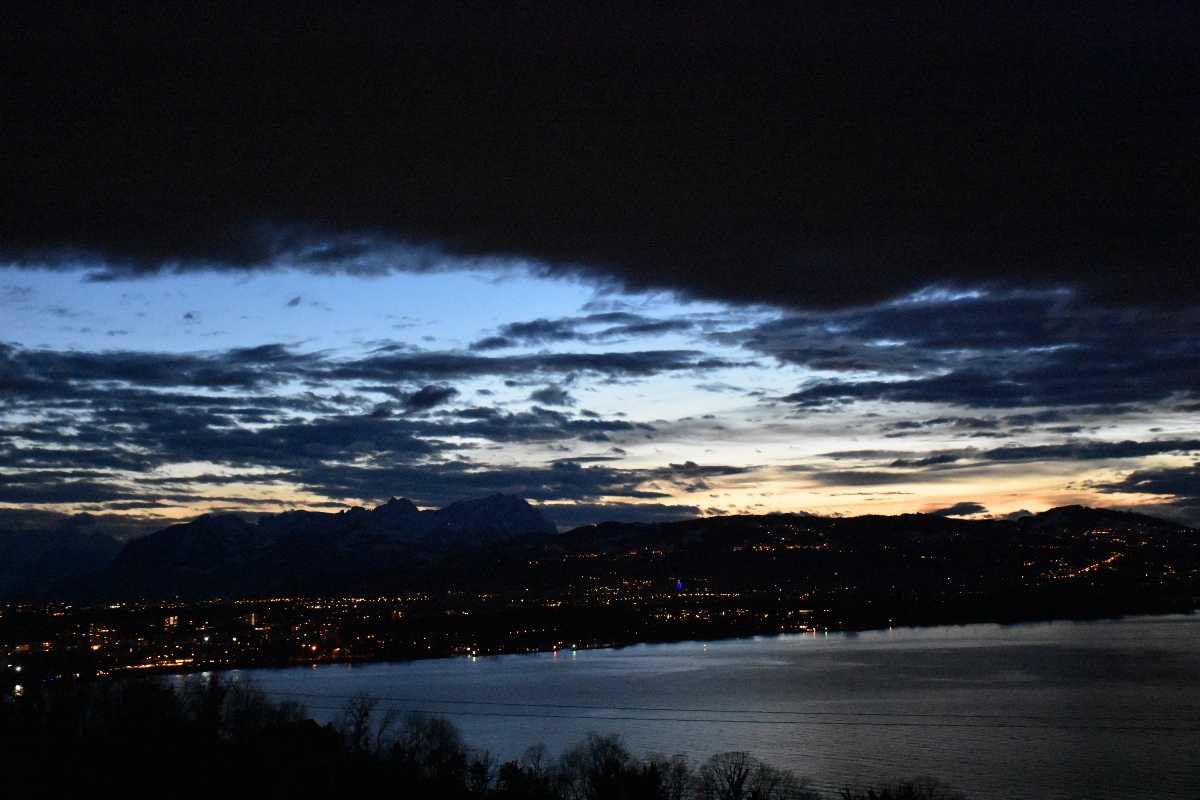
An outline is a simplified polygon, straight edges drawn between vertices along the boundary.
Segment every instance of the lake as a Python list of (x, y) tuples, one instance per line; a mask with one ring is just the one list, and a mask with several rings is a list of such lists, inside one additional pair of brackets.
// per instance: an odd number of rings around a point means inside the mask
[(975, 798), (1200, 798), (1200, 615), (996, 626), (981, 625), (633, 646), (615, 649), (361, 665), (241, 671), (277, 697), (302, 702), (319, 722), (336, 718), (346, 699), (364, 691), (382, 698), (385, 706), (444, 715), (460, 728), (469, 744), (506, 759), (519, 756), (530, 744), (545, 743), (555, 755), (590, 732), (617, 732), (634, 753), (686, 754), (694, 763), (722, 750), (746, 750), (769, 763), (809, 777), (830, 796), (842, 786), (932, 774)]

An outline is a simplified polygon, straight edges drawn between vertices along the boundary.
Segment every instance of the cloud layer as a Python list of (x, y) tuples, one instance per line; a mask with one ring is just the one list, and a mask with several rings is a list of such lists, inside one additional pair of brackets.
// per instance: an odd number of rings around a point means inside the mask
[(1051, 408), (1093, 405), (1108, 407), (1194, 397), (1200, 386), (1200, 317), (1193, 311), (1116, 310), (1085, 305), (1069, 292), (978, 292), (931, 292), (877, 306), (843, 311), (794, 315), (760, 326), (747, 337), (744, 346), (791, 364), (803, 366), (824, 374), (784, 399), (801, 407), (820, 407), (841, 402), (870, 400), (911, 403), (944, 403), (975, 409)]
[(27, 265), (98, 263), (108, 276), (172, 269), (242, 269), (288, 265), (354, 274), (439, 269), (446, 254), (482, 259), (500, 255), (537, 259), (548, 272), (579, 272), (635, 288), (663, 287), (712, 298), (811, 307), (863, 306), (930, 285), (1073, 286), (1115, 304), (1193, 304), (1200, 232), (1193, 190), (1200, 181), (1195, 73), (1200, 65), (1200, 10), (1178, 3), (1140, 3), (1133, 7), (992, 3), (963, 5), (908, 3), (890, 9), (782, 4), (625, 9), (505, 9), (443, 3), (378, 6), (349, 15), (331, 7), (276, 14), (258, 7), (205, 11), (165, 5), (129, 13), (106, 6), (27, 5), (11, 11), (0, 140), (7, 158), (0, 204), (0, 250)]
[[(30, 5), (10, 13), (1, 119), (0, 267), (6, 275), (89, 276), (71, 291), (141, 285), (138, 312), (112, 310), (95, 330), (46, 290), (13, 283), (0, 297), (23, 321), (0, 345), (0, 505), (137, 512), (173, 508), (368, 502), (403, 493), (429, 505), (498, 490), (545, 501), (576, 522), (605, 507), (615, 514), (717, 513), (854, 496), (871, 503), (909, 492), (906, 508), (955, 514), (1003, 513), (1039, 503), (989, 489), (1003, 478), (1047, 497), (1145, 499), (1191, 514), (1200, 399), (1199, 186), (1200, 10), (1155, 1), (1121, 8), (1048, 4), (907, 4), (891, 9), (783, 4), (628, 9), (495, 9), (451, 1), (276, 15), (265, 9)], [(345, 300), (401, 278), (446, 278), (433, 309), (407, 298), (403, 311)], [(225, 304), (203, 279), (254, 282), (268, 275), (308, 279), (259, 303)], [(505, 301), (459, 304), (461, 293), (519, 274)], [(595, 293), (556, 308), (533, 286), (542, 282)], [(185, 283), (200, 301), (157, 301)], [(345, 302), (338, 317), (313, 275)]]
[[(1146, 428), (1135, 438), (1111, 434), (1113, 426), (1195, 413), (1200, 342), (1192, 312), (1097, 309), (1064, 292), (928, 292), (858, 309), (782, 313), (747, 327), (740, 316), (601, 312), (500, 323), (461, 349), (425, 350), (407, 342), (378, 342), (351, 355), (273, 343), (215, 351), (54, 350), (0, 343), (0, 465), (0, 505), (133, 511), (171, 505), (371, 502), (402, 493), (430, 506), (497, 490), (555, 504), (561, 518), (586, 521), (608, 505), (625, 518), (669, 513), (638, 506), (639, 500), (699, 514), (748, 507), (728, 498), (731, 485), (747, 493), (785, 485), (819, 498), (858, 493), (871, 498), (980, 480), (1019, 464), (1032, 474), (1059, 471), (1096, 496), (1153, 495), (1184, 513), (1194, 504), (1190, 473), (1176, 462), (1200, 452), (1200, 437)], [(799, 460), (762, 455), (758, 445), (801, 435), (807, 426), (868, 430), (870, 448), (810, 453)], [(674, 408), (696, 401), (678, 392), (708, 397), (722, 413), (661, 419), (612, 407), (611, 397), (634, 398), (651, 386)], [(923, 506), (948, 515), (987, 512), (983, 497)], [(1091, 471), (1117, 468), (1128, 478), (1087, 478)], [(664, 339), (692, 343), (687, 349), (652, 349)], [(761, 379), (795, 391), (744, 388)], [(610, 411), (600, 414), (585, 406), (607, 396)]]
[[(0, 344), (0, 465), (0, 504), (15, 506), (90, 507), (125, 511), (202, 502), (244, 506), (258, 494), (273, 503), (295, 492), (309, 493), (308, 503), (375, 501), (401, 493), (430, 506), (497, 491), (545, 501), (576, 501), (580, 508), (559, 510), (564, 519), (580, 520), (604, 498), (657, 499), (707, 488), (705, 477), (740, 474), (745, 468), (685, 464), (648, 468), (620, 468), (618, 456), (496, 461), (485, 452), (490, 446), (561, 447), (573, 441), (621, 452), (613, 441), (653, 436), (655, 425), (581, 409), (563, 385), (647, 380), (680, 374), (703, 375), (738, 364), (697, 350), (649, 350), (488, 355), (459, 351), (419, 351), (409, 345), (386, 345), (350, 358), (276, 345), (182, 354), (127, 351), (57, 351)], [(497, 393), (487, 388), (467, 394), (465, 387), (482, 382), (512, 386), (508, 403), (479, 404)], [(631, 506), (620, 512), (628, 518), (669, 512)], [(539, 386), (522, 402), (520, 387)], [(694, 506), (677, 506), (680, 513), (695, 513)]]

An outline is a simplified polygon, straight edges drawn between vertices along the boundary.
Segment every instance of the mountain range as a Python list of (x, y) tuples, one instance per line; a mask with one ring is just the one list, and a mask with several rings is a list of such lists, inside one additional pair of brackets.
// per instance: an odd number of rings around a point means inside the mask
[(235, 515), (207, 515), (128, 543), (99, 578), (96, 589), (107, 597), (207, 599), (213, 597), (260, 596), (289, 591), (303, 585), (338, 583), (361, 573), (403, 570), (441, 558), (452, 552), (463, 552), (508, 539), (552, 536), (557, 528), (523, 498), (495, 495), (485, 498), (454, 503), (439, 510), (421, 511), (411, 500), (394, 498), (374, 509), (355, 508), (335, 513), (292, 511), (264, 517), (252, 524)]
[(408, 499), (394, 499), (373, 509), (355, 508), (338, 512), (289, 511), (249, 521), (235, 514), (208, 515), (121, 543), (91, 518), (71, 518), (52, 531), (0, 532), (0, 601), (59, 600), (200, 599), (398, 592), (433, 583), (454, 590), (460, 583), (504, 589), (510, 583), (573, 583), (582, 575), (552, 577), (547, 565), (561, 558), (563, 565), (595, 556), (613, 575), (633, 569), (639, 552), (674, 573), (719, 575), (741, 562), (741, 552), (780, 552), (767, 564), (756, 561), (753, 571), (784, 569), (783, 552), (814, 552), (785, 571), (814, 569), (832, 545), (846, 558), (864, 559), (878, 567), (897, 553), (917, 548), (938, 559), (952, 552), (971, 552), (971, 559), (1028, 560), (1021, 552), (1053, 553), (1061, 541), (1094, 539), (1096, 531), (1186, 542), (1190, 554), (1195, 532), (1176, 524), (1140, 514), (1070, 506), (1011, 520), (963, 520), (923, 514), (829, 518), (798, 514), (703, 518), (672, 523), (602, 523), (559, 534), (539, 510), (519, 497), (495, 495), (454, 503), (439, 510), (421, 510)]
[(517, 497), (497, 495), (452, 504), (438, 510), (422, 510), (409, 500), (394, 498), (374, 509), (354, 508), (335, 513), (295, 511), (263, 516), (255, 523), (234, 514), (210, 514), (122, 543), (112, 530), (97, 528), (96, 519), (81, 515), (58, 521), (55, 526), (0, 525), (0, 601), (87, 600), (122, 598), (168, 598), (199, 599), (227, 596), (259, 596), (302, 584), (334, 584), (358, 573), (401, 570), (507, 539), (553, 536), (557, 529), (536, 508)]

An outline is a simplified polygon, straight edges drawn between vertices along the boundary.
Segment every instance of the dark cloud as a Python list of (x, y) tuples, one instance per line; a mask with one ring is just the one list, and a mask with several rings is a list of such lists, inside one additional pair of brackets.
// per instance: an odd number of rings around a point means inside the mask
[(507, 376), (526, 377), (577, 372), (613, 376), (645, 377), (659, 373), (687, 370), (705, 370), (733, 366), (738, 362), (708, 356), (701, 351), (687, 350), (657, 350), (645, 351), (597, 353), (544, 353), (495, 357), (453, 352), (381, 353), (351, 362), (329, 363), (320, 374), (327, 379), (347, 379), (393, 381), (430, 379), (461, 379), (484, 376)]
[(449, 386), (427, 385), (407, 398), (404, 405), (411, 410), (426, 410), (449, 401), (459, 394), (458, 390)]
[(953, 423), (955, 427), (976, 430), (992, 430), (998, 428), (1000, 424), (998, 420), (990, 418), (956, 418)]
[(1130, 404), (1163, 402), (1193, 396), (1200, 387), (1200, 320), (1194, 311), (1113, 310), (1085, 306), (1062, 292), (978, 292), (961, 295), (932, 293), (871, 308), (797, 315), (719, 337), (792, 364), (840, 375), (813, 380), (783, 399), (804, 408), (832, 407), (856, 401), (939, 403), (984, 409), (1030, 409), (1002, 417), (959, 417), (901, 424), (908, 429), (946, 423), (983, 429), (1067, 420), (1058, 409), (1069, 407), (1107, 408), (1113, 413)]
[[(256, 472), (231, 474), (222, 470), (185, 478), (142, 474), (119, 486), (104, 471), (89, 469), (86, 462), (72, 469), (27, 468), (0, 481), (0, 501), (33, 505), (52, 503), (106, 504), (109, 508), (151, 508), (164, 504), (194, 502), (197, 487), (234, 483), (289, 484), (327, 497), (356, 502), (381, 500), (396, 495), (408, 496), (421, 503), (440, 506), (458, 499), (499, 492), (545, 501), (571, 501), (599, 505), (611, 498), (655, 500), (667, 497), (672, 490), (697, 491), (708, 488), (705, 479), (744, 473), (748, 468), (687, 462), (654, 469), (625, 469), (616, 464), (619, 454), (557, 461), (543, 466), (494, 466), (441, 458), (438, 443), (431, 435), (484, 436), (513, 441), (568, 438), (637, 427), (630, 423), (570, 419), (559, 413), (536, 408), (527, 415), (494, 415), (462, 423), (382, 418), (369, 415), (277, 424), (263, 429), (216, 428), (207, 413), (143, 413), (142, 427), (121, 434), (122, 440), (150, 452), (144, 458), (149, 466), (187, 460), (256, 468)], [(55, 443), (66, 459), (70, 457), (68, 436)], [(669, 513), (642, 509), (640, 518)], [(230, 506), (251, 502), (227, 497)], [(207, 503), (221, 500), (205, 492)]]
[(1015, 445), (992, 449), (980, 454), (981, 458), (992, 461), (1075, 460), (1098, 460), (1136, 458), (1168, 453), (1200, 451), (1200, 440), (1174, 440), (1139, 442), (1127, 441), (1117, 442), (1074, 442), (1056, 445), (1020, 446)]
[[(298, 379), (314, 385), (357, 380), (376, 381), (389, 386), (393, 384), (494, 376), (527, 377), (579, 373), (617, 377), (643, 377), (675, 371), (716, 369), (737, 364), (693, 350), (659, 350), (626, 352), (538, 354), (490, 357), (458, 352), (404, 351), (396, 345), (359, 359), (332, 360), (318, 353), (302, 354), (286, 346), (274, 344), (209, 353), (180, 354), (124, 351), (81, 352), (25, 349), (0, 342), (0, 397), (17, 398), (86, 396), (121, 385), (145, 387), (233, 390), (260, 390)], [(414, 395), (402, 393), (403, 399), (417, 403), (412, 408), (427, 408), (452, 398), (449, 387), (426, 386)]]
[(895, 468), (916, 468), (954, 463), (960, 460), (961, 456), (953, 454), (944, 453), (926, 457), (913, 459), (905, 458), (897, 459), (891, 462), (889, 466)]
[[(821, 482), (834, 481), (843, 486), (843, 481), (877, 482), (882, 483), (929, 479), (929, 472), (952, 465), (968, 468), (991, 462), (1102, 461), (1143, 458), (1154, 455), (1200, 453), (1200, 440), (1177, 440), (1142, 442), (1128, 440), (1119, 442), (1079, 441), (1046, 445), (1012, 445), (984, 450), (967, 448), (950, 452), (940, 451), (921, 456), (912, 454), (896, 458), (894, 451), (869, 450), (826, 453), (824, 457), (839, 460), (848, 458), (876, 463), (894, 469), (919, 470), (932, 467), (924, 473), (906, 472), (850, 471), (823, 472), (814, 477)], [(815, 468), (801, 465), (804, 472)]]
[(608, 338), (642, 336), (659, 335), (689, 331), (695, 327), (692, 322), (685, 320), (647, 320), (639, 322), (632, 322), (603, 330), (597, 334), (597, 338)]
[(1023, 413), (1004, 416), (1003, 421), (1005, 424), (1022, 427), (1028, 427), (1039, 424), (1062, 422), (1066, 422), (1069, 418), (1060, 411), (1054, 410), (1049, 410), (1035, 413)]
[(574, 398), (570, 395), (568, 391), (556, 385), (551, 385), (535, 391), (530, 395), (530, 399), (543, 405), (560, 406), (571, 406), (575, 404)]
[(302, 355), (276, 344), (247, 348), (237, 348), (215, 354), (176, 354), (121, 351), (84, 352), (19, 349), (10, 345), (0, 344), (0, 396), (41, 395), (69, 396), (82, 383), (121, 383), (141, 386), (250, 389), (277, 384), (298, 376), (317, 365), (319, 356)]
[(1189, 526), (1200, 528), (1200, 463), (1189, 466), (1175, 467), (1154, 467), (1135, 470), (1118, 481), (1090, 484), (1089, 488), (1111, 495), (1133, 494), (1165, 495), (1165, 502), (1145, 504), (1128, 508), (1130, 510), (1175, 520)]
[(504, 349), (517, 346), (517, 342), (506, 337), (498, 336), (492, 336), (476, 341), (470, 345), (470, 349), (474, 351), (482, 351)]
[(951, 506), (928, 512), (933, 515), (946, 517), (957, 516), (964, 516), (982, 513), (987, 511), (986, 507), (978, 503), (972, 502), (960, 502)]
[[(197, 461), (242, 467), (273, 468), (291, 473), (319, 464), (368, 459), (395, 459), (418, 460), (442, 450), (442, 444), (413, 422), (369, 415), (329, 414), (312, 420), (278, 415), (267, 423), (250, 426), (221, 408), (174, 406), (172, 398), (147, 395), (138, 400), (127, 396), (112, 407), (92, 407), (86, 420), (78, 420), (71, 428), (33, 423), (0, 434), (0, 454), (6, 466), (22, 471), (9, 482), (22, 484), (8, 493), (9, 502), (93, 502), (135, 496), (123, 490), (114, 493), (85, 482), (64, 482), (54, 469), (119, 470), (142, 474), (165, 464)], [(70, 491), (78, 500), (61, 499)]]
[[(675, 467), (651, 472), (565, 463), (539, 470), (490, 469), (463, 462), (444, 463), (445, 441), (478, 440), (505, 442), (607, 441), (612, 437), (653, 435), (654, 426), (593, 414), (579, 416), (537, 405), (521, 412), (484, 407), (448, 408), (459, 393), (451, 386), (430, 383), (411, 393), (386, 384), (407, 410), (435, 412), (409, 416), (393, 414), (394, 404), (378, 404), (358, 394), (330, 393), (331, 384), (350, 372), (380, 377), (380, 358), (388, 359), (385, 377), (396, 378), (395, 358), (402, 358), (409, 376), (449, 358), (456, 373), (518, 374), (517, 367), (545, 364), (540, 360), (458, 358), (457, 354), (384, 354), (362, 362), (330, 361), (321, 356), (297, 356), (286, 348), (272, 346), (198, 355), (52, 353), (2, 346), (0, 358), (12, 380), (6, 381), (8, 423), (0, 435), (0, 463), (14, 472), (0, 484), (0, 502), (27, 504), (82, 503), (127, 508), (194, 501), (196, 486), (229, 483), (289, 484), (352, 499), (380, 499), (402, 492), (434, 504), (499, 490), (547, 499), (654, 498), (664, 495), (660, 489), (640, 487), (660, 479), (695, 488), (702, 468), (685, 466), (680, 469), (695, 476), (677, 477)], [(585, 365), (618, 375), (651, 374), (655, 368), (699, 364), (692, 353), (636, 353), (585, 359)], [(183, 480), (152, 475), (156, 468), (180, 462), (203, 462), (255, 471), (234, 474), (222, 469)], [(326, 390), (322, 393), (274, 394), (260, 391), (283, 380), (270, 374), (274, 371)], [(245, 368), (257, 383), (211, 386), (211, 372), (238, 373)], [(581, 367), (570, 355), (553, 363)], [(64, 364), (89, 366), (75, 375)]]
[(465, 421), (444, 419), (416, 424), (414, 429), (428, 436), (480, 438), (496, 441), (549, 441), (579, 437), (591, 441), (605, 441), (609, 433), (638, 431), (643, 433), (654, 432), (654, 427), (648, 424), (598, 418), (576, 418), (560, 411), (534, 406), (527, 411), (507, 412), (492, 408), (475, 407), (454, 412), (453, 416)]
[[(670, 497), (661, 483), (684, 488), (705, 477), (740, 474), (747, 470), (742, 467), (715, 465), (699, 466), (691, 462), (655, 469), (624, 469), (605, 461), (566, 459), (543, 466), (517, 467), (484, 466), (464, 461), (429, 462), (424, 464), (398, 463), (374, 467), (314, 465), (296, 476), (304, 485), (333, 497), (372, 501), (403, 495), (423, 505), (441, 505), (460, 499), (498, 492), (517, 495), (536, 501), (565, 501), (607, 506), (615, 498), (658, 500)], [(682, 507), (690, 516), (692, 507), (668, 506), (664, 514), (673, 515)], [(552, 517), (559, 524), (567, 524), (580, 518)], [(643, 519), (656, 512), (647, 507), (639, 511)]]
[(25, 504), (89, 504), (104, 503), (116, 500), (137, 498), (137, 494), (110, 483), (90, 480), (59, 481), (50, 476), (39, 475), (27, 480), (22, 476), (6, 476), (0, 477), (0, 503)]
[(174, 415), (166, 410), (130, 438), (150, 445), (158, 452), (174, 460), (195, 459), (242, 466), (260, 465), (290, 468), (303, 468), (318, 462), (339, 462), (380, 454), (394, 454), (409, 458), (433, 453), (443, 447), (434, 439), (417, 437), (418, 429), (402, 421), (363, 415), (334, 415), (311, 421), (294, 420), (274, 425), (251, 429), (231, 424), (214, 424), (204, 415)]
[(1200, 507), (1200, 463), (1185, 467), (1161, 467), (1136, 470), (1119, 481), (1095, 485), (1091, 487), (1107, 493), (1137, 493), (1175, 496), (1175, 504)]
[(695, 321), (678, 319), (653, 319), (625, 312), (607, 312), (578, 317), (568, 317), (551, 320), (542, 318), (533, 321), (512, 323), (501, 326), (497, 334), (476, 341), (469, 348), (474, 351), (482, 351), (571, 341), (584, 342), (609, 342), (639, 337), (646, 337), (693, 330), (697, 325)]
[(754, 467), (744, 466), (714, 465), (699, 465), (691, 460), (681, 464), (671, 463), (666, 466), (642, 471), (643, 479), (649, 481), (649, 486), (656, 487), (662, 483), (666, 483), (688, 494), (711, 491), (711, 487), (705, 479), (710, 478), (745, 474), (753, 471)]
[[(159, 459), (141, 452), (132, 452), (121, 445), (116, 436), (105, 437), (93, 431), (83, 431), (81, 435), (58, 435), (33, 432), (29, 426), (6, 434), (4, 438), (20, 436), (29, 443), (22, 446), (13, 446), (9, 440), (0, 445), (0, 460), (5, 466), (15, 469), (27, 469), (50, 470), (63, 468), (132, 470), (139, 471), (151, 468), (158, 463)], [(89, 446), (97, 444), (110, 445), (106, 447)]]
[[(640, 5), (634, 8), (484, 7), (452, 2), (376, 5), (352, 14), (313, 5), (297, 13), (266, 8), (28, 4), (10, 11), (0, 147), (9, 155), (0, 203), (0, 247), (26, 261), (104, 253), (112, 273), (296, 263), (318, 270), (382, 271), (395, 264), (371, 256), (381, 238), (471, 254), (528, 255), (635, 287), (670, 287), (709, 297), (812, 306), (859, 305), (935, 283), (1077, 284), (1117, 302), (1194, 302), (1199, 229), (1194, 193), (1200, 173), (1194, 76), (1200, 66), (1200, 11), (1188, 4), (1084, 5), (1003, 3), (797, 6), (793, 4)], [(410, 269), (437, 268), (436, 251), (407, 259)]]
[(558, 320), (538, 319), (528, 322), (509, 323), (501, 328), (501, 335), (524, 344), (532, 344), (572, 340), (579, 337), (572, 320)]
[(687, 461), (681, 464), (671, 463), (666, 466), (652, 470), (650, 474), (675, 480), (691, 478), (698, 478), (744, 474), (752, 470), (753, 467), (721, 465), (700, 465), (692, 461)]
[(663, 492), (639, 488), (646, 477), (637, 471), (626, 471), (603, 465), (587, 466), (572, 462), (560, 462), (538, 467), (488, 467), (468, 462), (455, 461), (423, 464), (398, 463), (375, 467), (359, 467), (344, 465), (314, 465), (296, 477), (302, 484), (332, 497), (356, 500), (375, 500), (404, 495), (423, 505), (439, 506), (454, 500), (494, 493), (513, 494), (533, 500), (578, 501), (597, 502), (606, 497), (621, 497), (643, 499), (659, 499), (667, 496)]

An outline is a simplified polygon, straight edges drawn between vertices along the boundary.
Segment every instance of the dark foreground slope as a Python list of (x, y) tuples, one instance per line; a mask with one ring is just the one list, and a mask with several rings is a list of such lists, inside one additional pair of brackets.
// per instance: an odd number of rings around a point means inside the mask
[[(775, 800), (820, 800), (806, 779), (740, 752), (717, 753), (693, 763), (682, 756), (634, 756), (615, 735), (591, 734), (559, 755), (534, 742), (524, 758), (501, 762), (486, 752), (469, 749), (456, 728), (444, 719), (417, 715), (400, 718), (365, 694), (348, 702), (334, 724), (318, 725), (296, 704), (276, 701), (244, 684), (226, 682), (217, 674), (206, 680), (195, 678), (179, 687), (153, 680), (60, 683), (32, 686), (22, 696), (0, 701), (0, 796), (18, 798), (120, 797), (129, 800), (157, 798), (327, 798), (382, 797), (417, 800), (682, 800), (708, 798)], [(923, 779), (859, 793), (839, 793), (848, 800), (962, 800), (962, 795), (935, 781)], [(687, 742), (676, 742), (671, 749), (686, 750)]]

